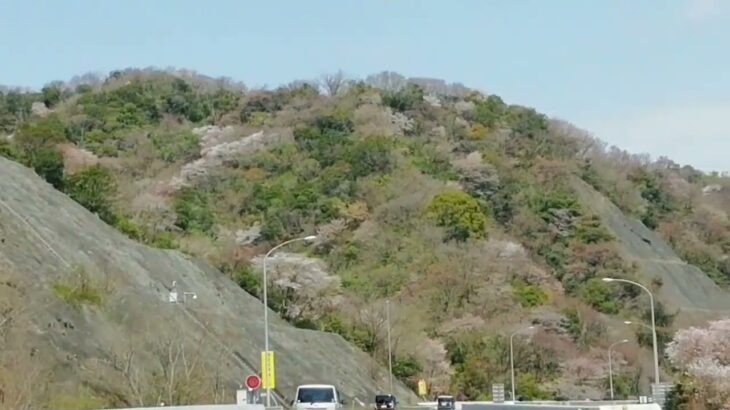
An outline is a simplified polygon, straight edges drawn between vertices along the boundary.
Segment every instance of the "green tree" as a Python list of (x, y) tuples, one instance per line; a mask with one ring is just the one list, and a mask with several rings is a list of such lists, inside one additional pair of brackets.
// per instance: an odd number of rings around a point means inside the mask
[(410, 110), (416, 107), (416, 105), (423, 101), (424, 93), (423, 89), (419, 86), (411, 83), (396, 91), (387, 91), (383, 92), (382, 99), (383, 104), (393, 109), (393, 110), (402, 112)]
[(541, 386), (540, 380), (533, 374), (529, 373), (522, 373), (517, 378), (517, 390), (516, 395), (522, 400), (547, 400), (552, 398), (553, 394), (543, 389)]
[(390, 142), (387, 138), (372, 136), (359, 141), (351, 147), (347, 155), (348, 161), (352, 166), (351, 171), (354, 178), (363, 177), (375, 173), (382, 173), (390, 171), (393, 166), (393, 161), (390, 150)]
[(197, 135), (190, 131), (173, 133), (157, 134), (152, 134), (152, 141), (154, 146), (157, 150), (160, 157), (165, 161), (169, 163), (173, 163), (179, 161), (189, 162), (197, 156), (199, 152), (199, 139)]
[(214, 218), (208, 202), (208, 198), (206, 194), (198, 190), (187, 188), (179, 193), (175, 199), (174, 208), (177, 215), (176, 225), (187, 232), (196, 232), (209, 233), (214, 225)]
[(32, 152), (31, 156), (27, 158), (25, 162), (27, 166), (31, 167), (37, 174), (43, 178), (55, 188), (62, 191), (64, 184), (64, 159), (62, 154), (56, 149), (52, 147), (41, 147)]
[(0, 156), (6, 157), (6, 158), (14, 160), (18, 159), (18, 154), (16, 149), (14, 145), (4, 138), (0, 137)]
[(402, 380), (407, 381), (412, 378), (418, 375), (422, 371), (422, 367), (416, 358), (412, 355), (409, 355), (401, 357), (395, 357), (393, 361), (393, 375)]
[(65, 126), (56, 115), (52, 115), (34, 122), (23, 124), (14, 139), (15, 143), (24, 157), (32, 156), (35, 151), (42, 147), (48, 147), (65, 141)]
[(113, 200), (117, 193), (117, 186), (113, 173), (107, 168), (98, 164), (86, 168), (68, 178), (66, 182), (66, 192), (70, 197), (90, 211), (97, 214), (102, 220), (110, 224), (114, 224), (116, 220), (116, 216), (113, 210)]
[(586, 302), (601, 312), (610, 314), (614, 314), (618, 312), (618, 297), (614, 294), (614, 289), (610, 287), (599, 278), (593, 278), (586, 282), (582, 289), (581, 295)]
[(57, 86), (53, 85), (49, 85), (42, 88), (41, 93), (42, 91), (43, 100), (44, 104), (49, 108), (51, 108), (61, 101), (62, 94), (61, 89)]
[(506, 112), (506, 105), (499, 96), (491, 95), (477, 104), (471, 116), (473, 120), (489, 128), (494, 128), (499, 122), (501, 118)]
[(448, 228), (448, 239), (465, 240), (470, 237), (477, 238), (483, 238), (486, 234), (485, 230), (486, 218), (480, 208), (478, 203), (473, 197), (462, 191), (447, 191), (436, 195), (430, 202), (427, 208), (427, 213), (429, 217), (435, 220), (438, 225)]
[(521, 280), (516, 280), (512, 285), (514, 294), (516, 298), (522, 306), (528, 308), (537, 306), (543, 304), (547, 299), (548, 295), (542, 288), (540, 285), (527, 283)]

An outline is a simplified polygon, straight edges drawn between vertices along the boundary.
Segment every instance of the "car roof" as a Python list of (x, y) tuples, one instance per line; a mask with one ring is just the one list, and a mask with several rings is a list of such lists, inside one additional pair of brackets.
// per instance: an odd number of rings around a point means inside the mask
[(305, 388), (333, 388), (334, 390), (335, 386), (334, 385), (318, 384), (309, 384), (305, 385), (300, 385), (299, 384), (298, 389)]

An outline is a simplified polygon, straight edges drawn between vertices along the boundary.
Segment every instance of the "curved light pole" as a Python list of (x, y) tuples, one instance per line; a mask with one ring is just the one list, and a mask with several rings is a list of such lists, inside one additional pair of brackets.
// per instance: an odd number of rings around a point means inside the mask
[(528, 330), (534, 329), (536, 327), (533, 325), (516, 331), (510, 335), (510, 354), (511, 376), (511, 385), (512, 401), (516, 403), (515, 390), (515, 382), (514, 363), (513, 344), (513, 340), (514, 336), (521, 332)]
[(643, 327), (649, 330), (653, 329), (651, 327), (651, 326), (638, 322), (628, 321), (629, 320), (622, 322), (627, 325), (635, 325)]
[(614, 399), (614, 393), (612, 375), (612, 348), (620, 344), (627, 343), (630, 341), (628, 339), (624, 339), (620, 341), (618, 341), (609, 346), (608, 351), (609, 374), (610, 391), (610, 395), (612, 402)]
[[(266, 253), (263, 259), (263, 297), (264, 313), (265, 351), (269, 352), (269, 336), (268, 313), (267, 286), (268, 288), (266, 263), (268, 258), (273, 252), (282, 247), (296, 241), (312, 241), (318, 239), (315, 235), (305, 237), (292, 239), (284, 242), (274, 247)], [(271, 407), (271, 390), (268, 386), (266, 389), (266, 406)]]
[(651, 325), (653, 341), (654, 364), (655, 376), (655, 384), (658, 386), (660, 382), (659, 376), (658, 353), (656, 330), (655, 319), (654, 297), (651, 291), (643, 285), (639, 283), (625, 279), (611, 278), (606, 277), (606, 278), (601, 279), (605, 282), (622, 282), (631, 284), (635, 285), (639, 287), (648, 293), (650, 298), (652, 327)]

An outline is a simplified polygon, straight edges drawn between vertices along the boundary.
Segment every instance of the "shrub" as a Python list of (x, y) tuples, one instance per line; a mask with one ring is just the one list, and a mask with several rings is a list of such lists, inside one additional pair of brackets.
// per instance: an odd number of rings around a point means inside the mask
[(579, 219), (575, 231), (575, 238), (583, 243), (592, 244), (600, 242), (609, 241), (614, 238), (602, 224), (599, 217), (593, 215), (591, 216), (585, 216)]
[(614, 289), (602, 281), (601, 279), (594, 278), (587, 281), (582, 288), (581, 295), (583, 299), (590, 305), (601, 312), (609, 314), (615, 314), (619, 311), (618, 299), (614, 292)]
[(169, 163), (173, 163), (179, 161), (188, 162), (194, 159), (199, 153), (199, 137), (190, 131), (165, 134), (153, 134), (151, 138), (154, 146), (157, 150), (160, 158)]
[(471, 115), (471, 119), (479, 123), (488, 128), (494, 128), (499, 122), (506, 111), (506, 105), (501, 98), (495, 95), (491, 95), (476, 105)]
[(553, 398), (554, 394), (546, 390), (542, 389), (539, 379), (534, 374), (528, 373), (524, 373), (517, 376), (516, 395), (523, 400), (547, 400)]
[(52, 115), (32, 123), (24, 123), (18, 131), (14, 141), (17, 157), (27, 166), (33, 169), (42, 177), (59, 190), (63, 184), (63, 157), (55, 148), (56, 144), (65, 141), (65, 128), (63, 124), (56, 116)]
[(194, 232), (209, 233), (213, 227), (214, 223), (214, 217), (208, 203), (208, 198), (206, 194), (198, 190), (190, 188), (185, 188), (176, 197), (174, 203), (174, 208), (177, 215), (176, 225), (188, 233)]
[(384, 91), (382, 95), (382, 100), (383, 104), (393, 109), (393, 110), (402, 112), (413, 109), (415, 106), (423, 101), (424, 93), (423, 89), (419, 86), (415, 84), (409, 84), (404, 87), (396, 91)]
[(25, 159), (25, 164), (34, 170), (40, 176), (58, 190), (62, 190), (64, 186), (64, 160), (63, 156), (56, 148), (49, 146), (39, 147), (39, 148), (28, 154)]
[(153, 231), (145, 242), (152, 246), (162, 249), (178, 249), (178, 244), (175, 235), (171, 232), (165, 231)]
[(470, 237), (477, 238), (483, 238), (486, 234), (485, 229), (486, 219), (475, 199), (463, 191), (447, 191), (434, 196), (427, 207), (428, 216), (436, 221), (437, 225), (447, 228), (449, 239), (465, 240)]
[(139, 241), (142, 241), (144, 238), (144, 232), (142, 228), (137, 224), (129, 218), (122, 216), (117, 217), (114, 225), (116, 229), (123, 233), (132, 239)]
[(347, 155), (348, 161), (351, 165), (351, 173), (354, 178), (363, 177), (375, 173), (384, 173), (390, 171), (393, 166), (393, 160), (390, 151), (390, 142), (387, 138), (381, 137), (369, 137), (358, 142), (350, 148)]
[(255, 272), (251, 265), (247, 264), (237, 269), (234, 274), (234, 279), (238, 285), (248, 293), (258, 298), (261, 293), (261, 289), (262, 279), (261, 275)]
[[(629, 370), (621, 372), (617, 372), (614, 368), (613, 381), (614, 395), (616, 399), (627, 399), (631, 397), (635, 397), (639, 395), (639, 391), (641, 375), (641, 371), (633, 371)], [(610, 393), (610, 382), (607, 376), (603, 380), (603, 387), (607, 393)], [(610, 394), (606, 394), (607, 398)]]
[(513, 135), (522, 137), (533, 138), (547, 131), (548, 123), (547, 118), (545, 115), (538, 113), (533, 109), (519, 106), (510, 106), (505, 116), (505, 123), (511, 128)]
[(422, 367), (416, 358), (412, 355), (400, 357), (397, 356), (393, 358), (392, 369), (393, 375), (405, 383), (412, 385), (415, 377), (422, 372)]
[(305, 127), (294, 130), (294, 137), (300, 148), (307, 152), (324, 167), (329, 166), (333, 164), (342, 157), (343, 147), (345, 143), (349, 141), (348, 134), (338, 130), (328, 129), (323, 130), (315, 127)]
[(588, 349), (605, 334), (606, 328), (602, 323), (595, 321), (587, 321), (583, 319), (582, 314), (578, 309), (570, 308), (564, 311), (565, 318), (561, 320), (561, 326), (571, 337), (574, 342), (581, 348)]
[(243, 123), (248, 122), (252, 113), (256, 112), (271, 113), (281, 110), (282, 106), (281, 102), (276, 99), (270, 94), (265, 94), (263, 95), (257, 96), (247, 101), (241, 111), (240, 118)]
[(314, 125), (323, 132), (329, 130), (344, 133), (351, 133), (354, 129), (354, 125), (352, 121), (346, 116), (340, 113), (333, 115), (328, 115), (317, 117), (314, 122)]
[(61, 99), (62, 93), (60, 88), (56, 86), (49, 85), (42, 88), (41, 92), (43, 97), (43, 102), (47, 107), (51, 108), (57, 104)]
[(116, 217), (112, 208), (112, 202), (117, 192), (117, 186), (113, 174), (109, 169), (97, 164), (86, 168), (68, 178), (66, 182), (66, 193), (73, 199), (91, 212), (95, 213), (104, 221), (109, 224), (114, 224)]
[(19, 157), (16, 149), (9, 141), (4, 138), (0, 137), (0, 156), (2, 156), (12, 160), (16, 160), (20, 158)]
[(528, 308), (537, 306), (542, 304), (546, 301), (548, 296), (541, 286), (534, 284), (529, 284), (521, 280), (517, 280), (512, 284), (514, 296), (522, 306)]
[(580, 205), (575, 195), (569, 192), (563, 191), (551, 191), (540, 193), (531, 198), (531, 206), (535, 211), (544, 221), (549, 222), (554, 221), (556, 217), (555, 210), (566, 210), (568, 215), (575, 217), (580, 214)]

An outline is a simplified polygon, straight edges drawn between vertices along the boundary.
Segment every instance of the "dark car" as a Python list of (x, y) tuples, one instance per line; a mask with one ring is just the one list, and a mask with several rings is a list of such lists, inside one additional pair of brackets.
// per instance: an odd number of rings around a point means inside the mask
[(375, 410), (391, 410), (396, 409), (397, 401), (395, 396), (391, 394), (382, 394), (380, 395), (376, 395), (375, 400)]
[(437, 410), (454, 410), (455, 406), (455, 400), (453, 396), (443, 395), (441, 395), (437, 397)]

